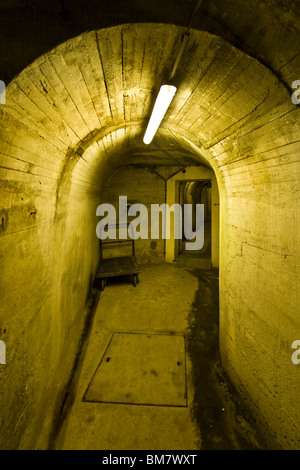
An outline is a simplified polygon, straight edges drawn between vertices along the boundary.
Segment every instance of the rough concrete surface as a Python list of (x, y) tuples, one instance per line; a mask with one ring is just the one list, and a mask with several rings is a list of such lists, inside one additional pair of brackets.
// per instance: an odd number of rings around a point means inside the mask
[[(300, 109), (291, 99), (293, 81), (300, 79), (299, 30), (298, 3), (275, 0), (241, 2), (234, 0), (203, 2), (174, 79), (178, 90), (152, 144), (144, 146), (142, 139), (160, 85), (167, 80), (174, 64), (189, 15), (181, 0), (171, 2), (172, 17), (166, 5), (161, 15), (162, 1), (155, 0), (148, 15), (144, 0), (130, 2), (134, 8), (117, 12), (116, 4), (94, 15), (101, 18), (100, 27), (85, 18), (93, 13), (91, 5), (69, 2), (61, 19), (60, 8), (46, 14), (33, 1), (26, 10), (26, 2), (3, 0), (0, 14), (1, 45), (4, 56), (1, 64), (8, 80), (5, 104), (0, 106), (0, 186), (1, 190), (0, 231), (1, 271), (0, 340), (6, 344), (6, 364), (0, 367), (1, 448), (25, 449), (46, 447), (55, 411), (60, 408), (83, 334), (89, 295), (99, 258), (99, 245), (96, 235), (96, 207), (101, 201), (101, 192), (109, 177), (120, 167), (145, 165), (183, 168), (203, 165), (215, 174), (220, 200), (214, 210), (220, 214), (219, 237), (212, 246), (212, 253), (219, 249), (219, 342), (222, 367), (239, 393), (247, 395), (246, 402), (267, 423), (271, 434), (283, 449), (300, 449), (299, 414), (299, 366), (291, 362), (292, 343), (299, 338), (300, 276), (299, 175)], [(163, 253), (150, 239), (144, 256), (152, 260), (154, 252)], [(162, 323), (157, 328), (176, 330), (171, 320), (161, 316)], [(151, 299), (152, 311), (159, 311), (160, 291), (157, 300)], [(141, 298), (134, 301), (136, 308), (146, 308)], [(83, 18), (77, 27), (71, 20), (75, 18)], [(21, 27), (13, 27), (19, 14)], [(43, 22), (54, 24), (50, 32)], [(178, 329), (187, 327), (184, 322), (178, 322)], [(194, 442), (194, 429), (187, 438)], [(51, 2), (43, 3), (47, 12)], [(153, 326), (145, 320), (144, 328)], [(109, 340), (105, 336), (102, 350)], [(100, 298), (103, 303), (108, 289)], [(175, 312), (178, 307), (170, 300)]]

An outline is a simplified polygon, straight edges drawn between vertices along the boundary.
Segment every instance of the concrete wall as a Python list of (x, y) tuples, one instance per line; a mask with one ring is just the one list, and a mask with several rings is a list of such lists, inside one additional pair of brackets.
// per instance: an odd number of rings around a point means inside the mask
[(92, 197), (87, 197), (79, 203), (71, 197), (64, 213), (55, 214), (55, 193), (42, 177), (21, 174), (22, 181), (11, 180), (2, 190), (2, 216), (5, 220), (6, 228), (2, 232), (0, 249), (1, 263), (0, 281), (2, 302), (0, 308), (1, 335), (6, 345), (6, 365), (0, 368), (1, 398), (0, 449), (31, 448), (37, 446), (45, 447), (52, 427), (52, 421), (71, 371), (82, 331), (86, 313), (85, 309), (98, 258), (94, 211), (95, 202)]
[(0, 449), (21, 449), (46, 448), (52, 428), (55, 415), (61, 405), (76, 355), (86, 316), (88, 296), (98, 262), (98, 241), (95, 231), (95, 213), (99, 197), (99, 190), (72, 171), (76, 162), (80, 172), (79, 156), (68, 150), (68, 142), (63, 133), (64, 125), (57, 127), (55, 136), (41, 119), (32, 120), (31, 115), (21, 110), (24, 103), (20, 97), (19, 108), (13, 106), (12, 95), (8, 92), (8, 105), (1, 109), (0, 131), (1, 135), (1, 170), (0, 174), (1, 200), (0, 284), (1, 288), (0, 321), (0, 337), (6, 344), (6, 365), (0, 367), (0, 410)]
[(232, 380), (247, 398), (251, 406), (259, 416), (266, 418), (273, 435), (285, 449), (299, 449), (300, 443), (299, 414), (300, 406), (299, 389), (300, 383), (299, 366), (292, 364), (292, 342), (300, 337), (299, 307), (299, 235), (299, 202), (294, 191), (297, 184), (292, 174), (288, 178), (285, 168), (281, 167), (281, 172), (274, 172), (269, 181), (262, 180), (257, 172), (254, 179), (241, 182), (236, 181), (227, 199), (221, 199), (221, 227), (220, 294), (220, 346), (223, 366)]
[[(142, 239), (140, 238), (135, 241), (135, 251), (138, 264), (160, 263), (164, 261), (164, 256), (165, 244), (163, 238), (155, 239), (151, 239), (151, 204), (165, 204), (165, 181), (157, 174), (146, 169), (130, 167), (121, 167), (110, 176), (105, 184), (101, 194), (101, 203), (111, 203), (116, 209), (118, 219), (119, 196), (127, 196), (128, 203), (134, 204), (140, 203), (146, 206), (148, 211), (148, 239)], [(131, 248), (131, 244), (123, 245), (117, 248), (110, 245), (103, 246), (103, 253), (104, 257), (113, 256), (125, 256), (132, 253)]]
[[(300, 385), (299, 366), (292, 364), (292, 342), (300, 336), (299, 311), (300, 307), (299, 284), (300, 279), (299, 198), (299, 124), (299, 110), (291, 105), (287, 96), (285, 104), (289, 111), (283, 114), (283, 105), (273, 109), (271, 122), (266, 122), (239, 135), (234, 135), (225, 155), (223, 146), (218, 146), (225, 169), (221, 193), (220, 323), (220, 343), (222, 363), (229, 376), (247, 398), (255, 411), (266, 419), (273, 435), (284, 449), (299, 449), (300, 443), (299, 413), (300, 407), (299, 389)], [(232, 163), (226, 165), (229, 157)], [(262, 154), (266, 161), (261, 161)]]

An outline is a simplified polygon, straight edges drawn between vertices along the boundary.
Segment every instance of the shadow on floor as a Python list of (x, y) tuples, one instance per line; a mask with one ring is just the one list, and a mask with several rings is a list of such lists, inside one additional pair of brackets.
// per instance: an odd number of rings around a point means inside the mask
[(219, 329), (218, 324), (219, 320), (219, 283), (217, 270), (193, 270), (192, 274), (198, 278), (198, 288), (189, 317), (188, 350), (192, 363), (192, 373), (195, 390), (195, 397), (193, 405), (193, 413), (201, 432), (203, 450), (267, 450), (267, 445), (255, 425), (255, 419), (246, 407), (226, 377), (220, 364), (219, 349)]

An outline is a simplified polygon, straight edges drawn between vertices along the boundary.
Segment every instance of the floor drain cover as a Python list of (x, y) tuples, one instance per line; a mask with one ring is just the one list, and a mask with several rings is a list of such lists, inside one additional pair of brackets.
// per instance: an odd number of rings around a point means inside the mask
[(180, 335), (114, 333), (108, 346), (86, 391), (82, 400), (86, 401), (142, 405), (169, 406), (187, 407), (185, 352), (185, 337)]

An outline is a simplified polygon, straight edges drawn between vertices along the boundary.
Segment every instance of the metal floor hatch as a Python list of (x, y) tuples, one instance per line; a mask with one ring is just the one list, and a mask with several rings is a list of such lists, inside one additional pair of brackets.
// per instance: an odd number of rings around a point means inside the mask
[(142, 405), (187, 407), (187, 394), (185, 348), (185, 339), (183, 335), (157, 334), (118, 333), (114, 333), (83, 397), (83, 401)]

